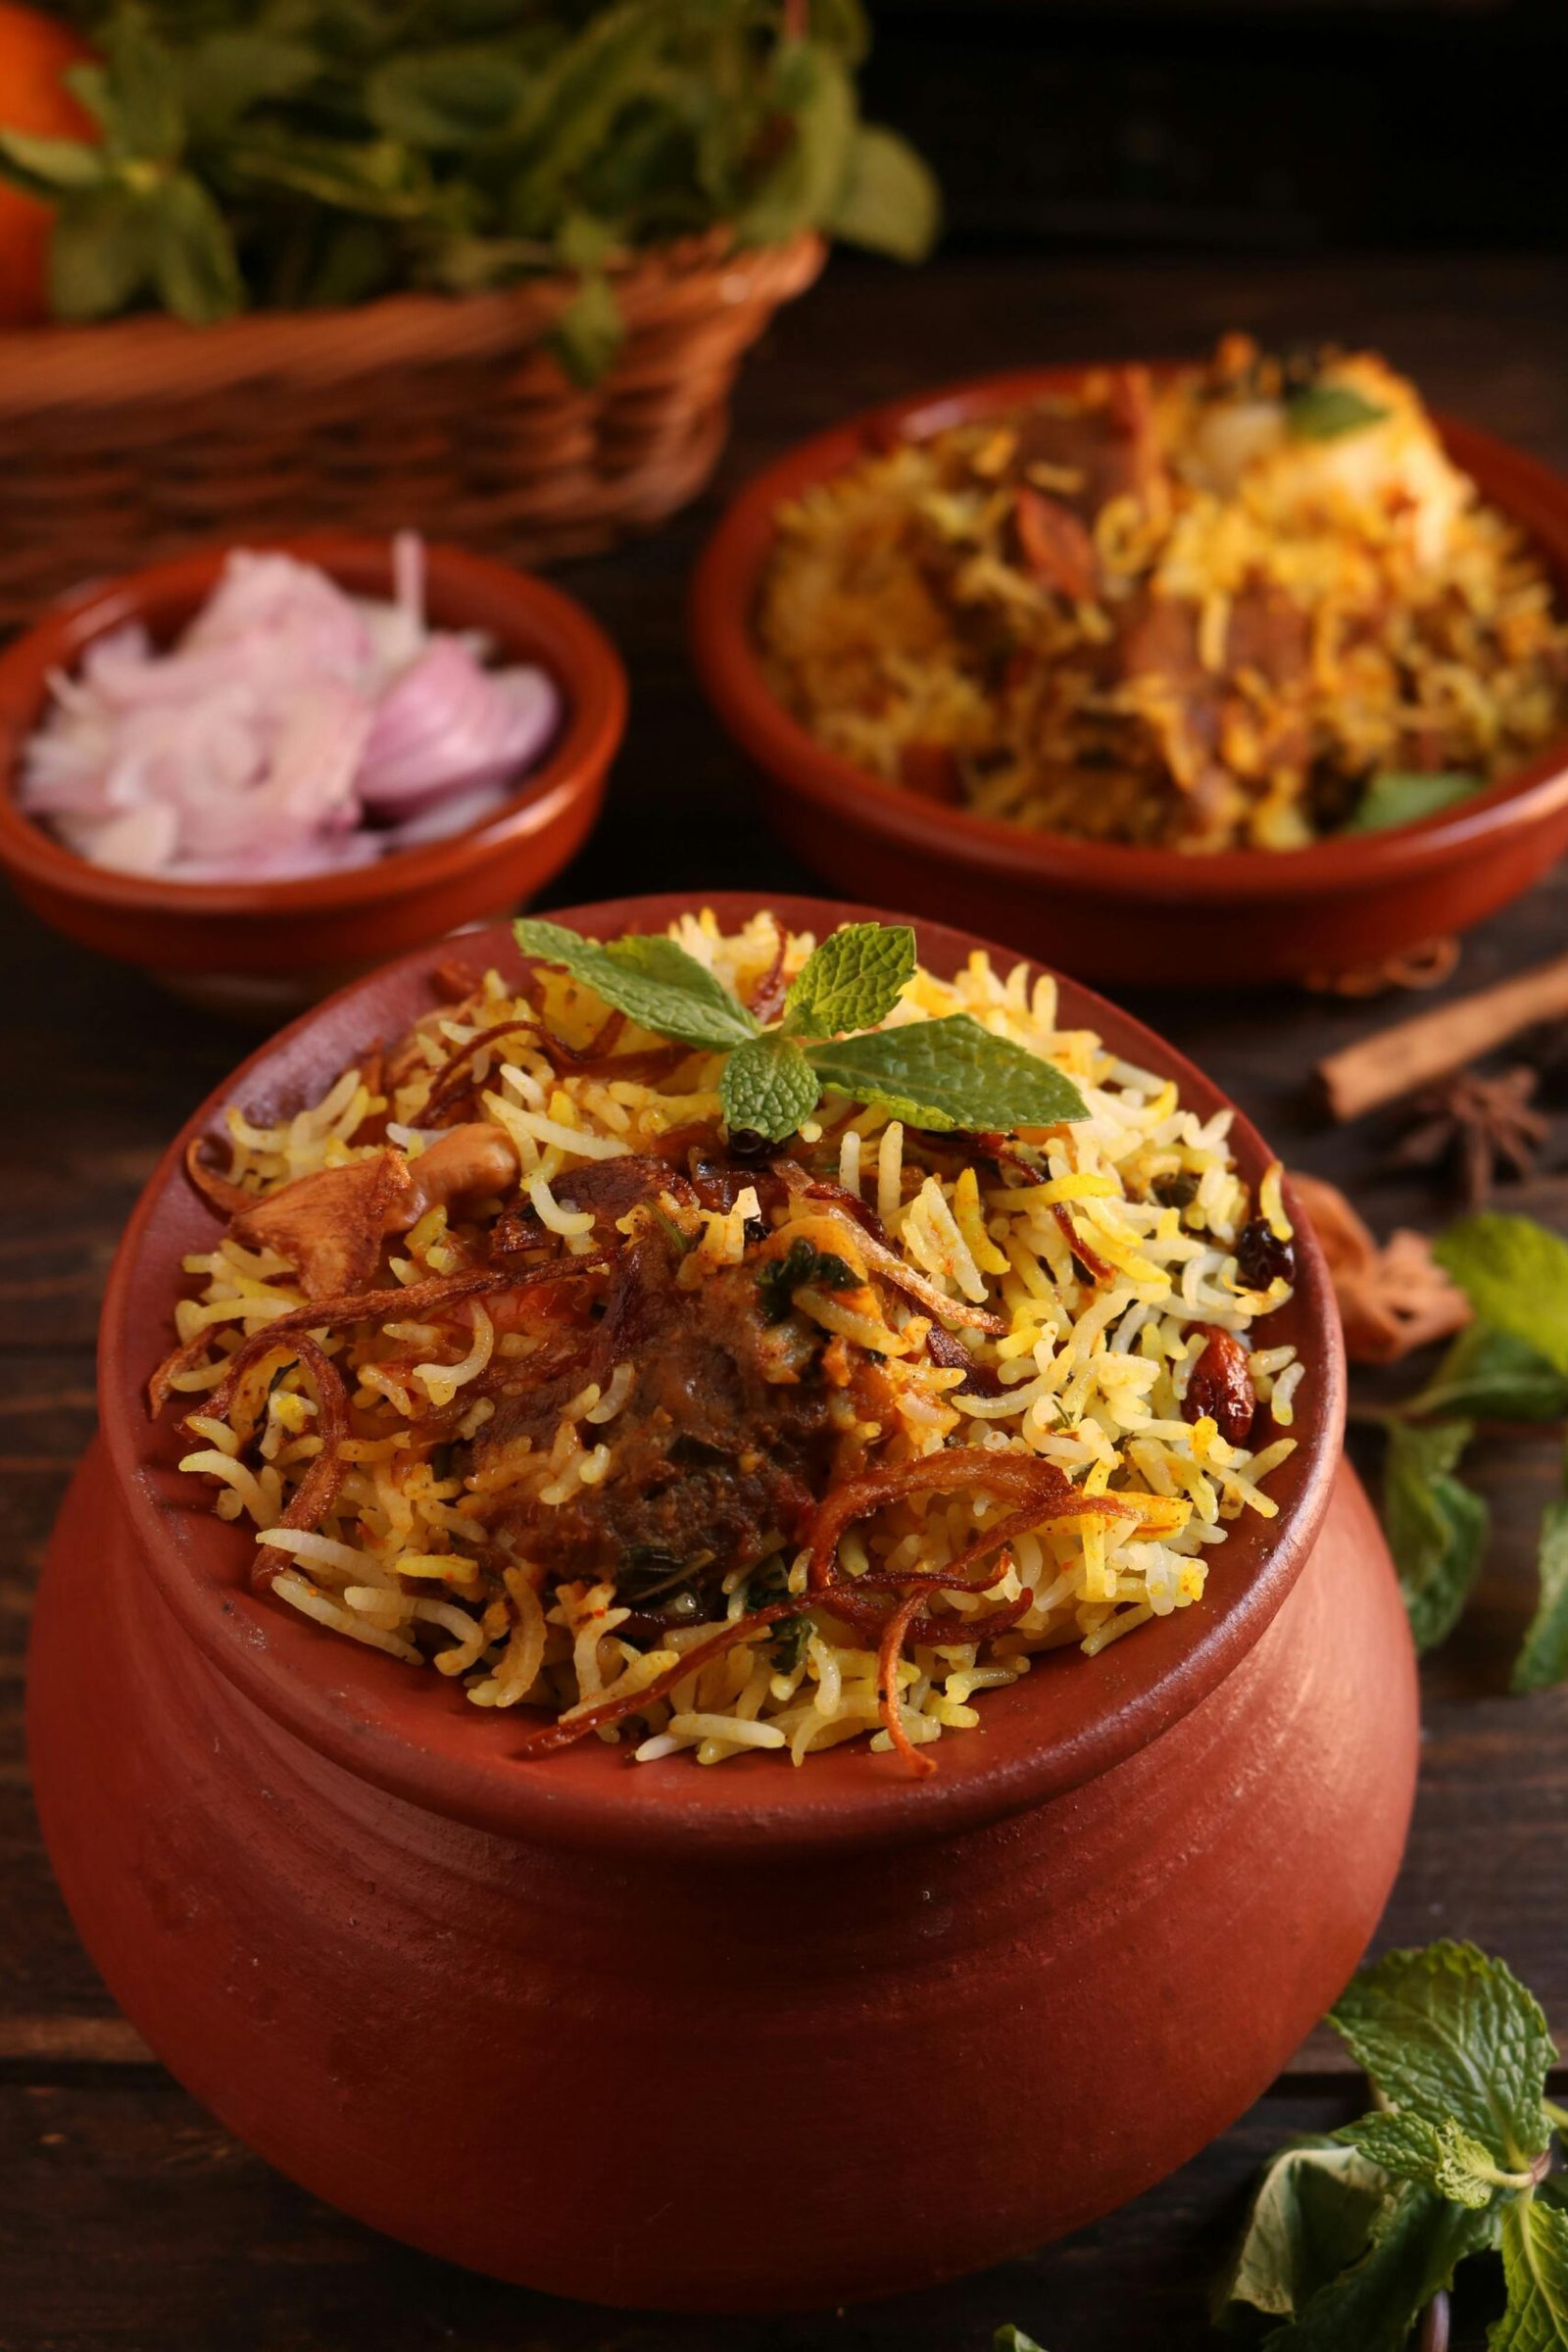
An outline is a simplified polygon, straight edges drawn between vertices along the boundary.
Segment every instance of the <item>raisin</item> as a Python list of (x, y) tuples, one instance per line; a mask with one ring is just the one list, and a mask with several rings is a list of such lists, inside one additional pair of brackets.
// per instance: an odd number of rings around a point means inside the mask
[(1191, 1424), (1205, 1416), (1212, 1418), (1221, 1437), (1231, 1445), (1245, 1445), (1250, 1435), (1257, 1405), (1244, 1344), (1232, 1333), (1212, 1326), (1200, 1326), (1208, 1333), (1205, 1346), (1191, 1374), (1182, 1407), (1184, 1418)]
[(1185, 1210), (1194, 1200), (1200, 1188), (1200, 1178), (1191, 1170), (1179, 1170), (1157, 1177), (1152, 1187), (1153, 1198), (1163, 1207)]
[(1250, 1289), (1265, 1292), (1274, 1280), (1294, 1281), (1296, 1264), (1294, 1244), (1277, 1236), (1266, 1218), (1257, 1215), (1245, 1226), (1238, 1241), (1236, 1252), (1238, 1268), (1244, 1282)]

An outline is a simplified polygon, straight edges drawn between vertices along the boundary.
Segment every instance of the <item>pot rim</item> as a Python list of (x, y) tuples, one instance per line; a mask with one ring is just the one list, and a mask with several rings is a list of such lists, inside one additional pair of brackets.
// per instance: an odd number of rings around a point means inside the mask
[[(830, 751), (776, 698), (752, 632), (760, 575), (775, 543), (778, 508), (866, 456), (1006, 409), (1039, 393), (1070, 391), (1104, 362), (1013, 369), (966, 379), (878, 405), (797, 444), (751, 478), (726, 510), (699, 559), (690, 596), (690, 637), (700, 682), (725, 727), (785, 790), (831, 816), (923, 858), (957, 860), (976, 873), (1017, 877), (1161, 909), (1349, 900), (1453, 868), (1502, 838), (1534, 833), (1568, 808), (1568, 735), (1558, 737), (1513, 773), (1453, 808), (1383, 833), (1323, 840), (1295, 851), (1235, 850), (1200, 855), (1046, 833), (923, 799)], [(1529, 455), (1460, 419), (1437, 412), (1432, 418), (1449, 456), (1535, 543), (1563, 586), (1568, 586), (1568, 482)], [(1170, 374), (1180, 363), (1161, 360), (1150, 366), (1156, 377)]]
[[(937, 1774), (911, 1781), (898, 1760), (850, 1741), (790, 1770), (771, 1755), (733, 1758), (717, 1773), (689, 1763), (629, 1770), (627, 1752), (591, 1740), (528, 1765), (514, 1756), (519, 1726), (470, 1706), (449, 1682), (347, 1642), (249, 1589), (244, 1531), (218, 1519), (174, 1465), (183, 1449), (169, 1415), (148, 1417), (145, 1385), (165, 1346), (180, 1252), (212, 1245), (212, 1216), (183, 1176), (183, 1152), (230, 1100), (305, 1100), (395, 1018), (410, 1018), (429, 1002), (423, 982), (454, 951), (450, 942), (417, 951), (325, 1001), (255, 1053), (200, 1106), (163, 1156), (128, 1222), (111, 1272), (101, 1325), (98, 1404), (120, 1494), (155, 1585), (184, 1633), (236, 1690), (318, 1752), (395, 1796), (495, 1835), (647, 1855), (655, 1850), (729, 1861), (951, 1835), (1037, 1805), (1113, 1768), (1192, 1709), (1237, 1666), (1273, 1620), (1317, 1540), (1340, 1455), (1347, 1396), (1343, 1344), (1325, 1261), (1298, 1211), (1297, 1295), (1281, 1316), (1314, 1372), (1298, 1398), (1298, 1447), (1271, 1484), (1281, 1514), (1271, 1523), (1249, 1514), (1209, 1555), (1206, 1596), (1087, 1659), (1079, 1650), (1046, 1654), (1009, 1690), (987, 1692), (979, 1730), (942, 1742)], [(552, 918), (604, 935), (663, 926), (675, 913), (709, 906), (728, 929), (767, 906), (796, 931), (889, 915), (871, 907), (779, 893), (684, 892), (563, 909)], [(1096, 1029), (1124, 1056), (1172, 1076), (1200, 1116), (1234, 1105), (1180, 1054), (1090, 991), (1063, 978), (1064, 1016)], [(940, 924), (916, 922), (922, 959), (950, 972), (977, 946), (1007, 966), (1026, 957)], [(1238, 1162), (1254, 1185), (1272, 1155), (1239, 1111), (1230, 1134)], [(504, 925), (457, 943), (506, 966), (517, 954)]]

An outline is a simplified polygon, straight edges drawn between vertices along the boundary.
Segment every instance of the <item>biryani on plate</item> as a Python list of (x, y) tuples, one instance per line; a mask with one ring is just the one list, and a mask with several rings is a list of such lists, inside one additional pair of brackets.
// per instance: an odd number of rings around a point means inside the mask
[(1268, 1318), (1293, 1296), (1294, 1247), (1276, 1166), (1252, 1192), (1227, 1149), (1228, 1111), (1201, 1120), (1168, 1078), (1118, 1059), (1090, 1032), (1059, 1027), (1054, 982), (973, 956), (951, 982), (919, 967), (911, 930), (858, 922), (814, 942), (761, 914), (727, 936), (709, 913), (603, 946), (547, 921), (518, 924), (522, 978), (473, 977), (286, 1120), (257, 1125), (237, 1106), (188, 1163), (225, 1230), (185, 1261), (177, 1347), (153, 1379), (154, 1410), (177, 1409), (216, 1511), (254, 1530), (256, 1580), (335, 1634), (457, 1681), (476, 1708), (519, 1711), (518, 1754), (534, 1757), (594, 1734), (651, 1764), (683, 1750), (705, 1765), (761, 1748), (795, 1760), (862, 1735), (926, 1771), (931, 1743), (983, 1723), (983, 1694), (1067, 1645), (1091, 1652), (1202, 1597), (1207, 1557), (1243, 1513), (1277, 1514), (1268, 1481), (1287, 1456), (1303, 1363), (1268, 1337)]
[(1568, 730), (1568, 631), (1542, 562), (1448, 458), (1415, 389), (1370, 353), (1282, 362), (1230, 335), (1209, 363), (1153, 379), (1138, 367), (1088, 373), (1078, 388), (870, 455), (783, 508), (757, 612), (759, 644), (779, 698), (830, 750), (910, 791), (1039, 831), (1191, 851), (1298, 848), (1326, 835), (1408, 821), (1485, 788)]

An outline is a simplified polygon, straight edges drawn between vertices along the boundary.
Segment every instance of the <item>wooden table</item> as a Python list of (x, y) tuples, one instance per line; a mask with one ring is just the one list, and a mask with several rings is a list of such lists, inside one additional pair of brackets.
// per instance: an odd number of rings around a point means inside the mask
[[(939, 2292), (834, 2318), (701, 2325), (562, 2305), (466, 2276), (384, 2242), (294, 2189), (218, 2129), (163, 2073), (110, 2004), (57, 1898), (29, 1807), (21, 1730), (22, 1675), (30, 1591), (55, 1509), (93, 1422), (92, 1348), (101, 1284), (123, 1218), (167, 1138), (243, 1051), (233, 1031), (63, 944), (12, 905), (3, 932), (0, 1161), (3, 1178), (0, 1528), (0, 2352), (775, 2352), (811, 2344), (863, 2352), (977, 2352), (1011, 2318), (1056, 2352), (1172, 2352), (1208, 2342), (1203, 2293), (1254, 2166), (1286, 2133), (1348, 2119), (1360, 2088), (1331, 2036), (1320, 2033), (1253, 2112), (1179, 2176), (1102, 2225), (1030, 2259)], [(848, 409), (961, 372), (1024, 361), (1195, 349), (1225, 325), (1244, 321), (1267, 338), (1376, 338), (1439, 402), (1568, 466), (1568, 265), (1538, 260), (1396, 259), (1269, 266), (1151, 261), (949, 261), (915, 277), (842, 262), (750, 365), (719, 490), (660, 538), (564, 574), (622, 643), (633, 679), (633, 723), (604, 833), (550, 895), (557, 905), (638, 889), (810, 885), (758, 822), (753, 779), (705, 710), (684, 659), (682, 583), (721, 497), (768, 455)], [(1379, 1940), (1468, 1935), (1510, 1958), (1568, 2035), (1563, 1840), (1568, 1821), (1568, 1695), (1506, 1696), (1507, 1663), (1531, 1606), (1532, 1529), (1557, 1470), (1550, 1445), (1499, 1446), (1478, 1464), (1497, 1525), (1480, 1592), (1460, 1636), (1426, 1668), (1423, 1780), (1409, 1853)], [(1388, 1117), (1334, 1135), (1313, 1112), (1303, 1080), (1314, 1056), (1388, 1020), (1395, 1009), (1238, 989), (1234, 995), (1134, 1006), (1211, 1070), (1297, 1163), (1351, 1185), (1376, 1225), (1440, 1223), (1449, 1208), (1439, 1186), (1390, 1176)], [(1470, 939), (1456, 986), (1474, 985), (1561, 949), (1568, 912), (1568, 872)], [(1551, 1171), (1510, 1194), (1520, 1206), (1568, 1227), (1568, 1177)], [(993, 2084), (976, 2089), (974, 2130), (1005, 2089), (1005, 2050)], [(787, 2280), (791, 2225), (766, 2216)], [(1479, 2346), (1485, 2322), (1462, 2310), (1456, 2343)]]

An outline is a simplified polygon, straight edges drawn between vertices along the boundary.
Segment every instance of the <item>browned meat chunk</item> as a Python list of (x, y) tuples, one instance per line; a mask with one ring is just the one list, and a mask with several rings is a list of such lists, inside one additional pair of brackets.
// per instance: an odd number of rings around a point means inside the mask
[(754, 1264), (721, 1269), (688, 1291), (675, 1280), (679, 1259), (674, 1246), (651, 1223), (635, 1237), (614, 1270), (604, 1317), (585, 1361), (545, 1390), (523, 1385), (527, 1360), (519, 1364), (518, 1395), (498, 1396), (497, 1410), (472, 1446), (473, 1466), (482, 1467), (501, 1446), (525, 1433), (547, 1446), (573, 1387), (591, 1376), (607, 1384), (622, 1361), (636, 1368), (628, 1401), (601, 1433), (612, 1448), (610, 1473), (558, 1508), (527, 1505), (512, 1523), (519, 1546), (557, 1576), (621, 1577), (665, 1563), (715, 1585), (729, 1570), (760, 1560), (779, 1536), (793, 1536), (826, 1478), (833, 1444), (832, 1388), (814, 1375), (815, 1343), (795, 1318), (765, 1322)]

